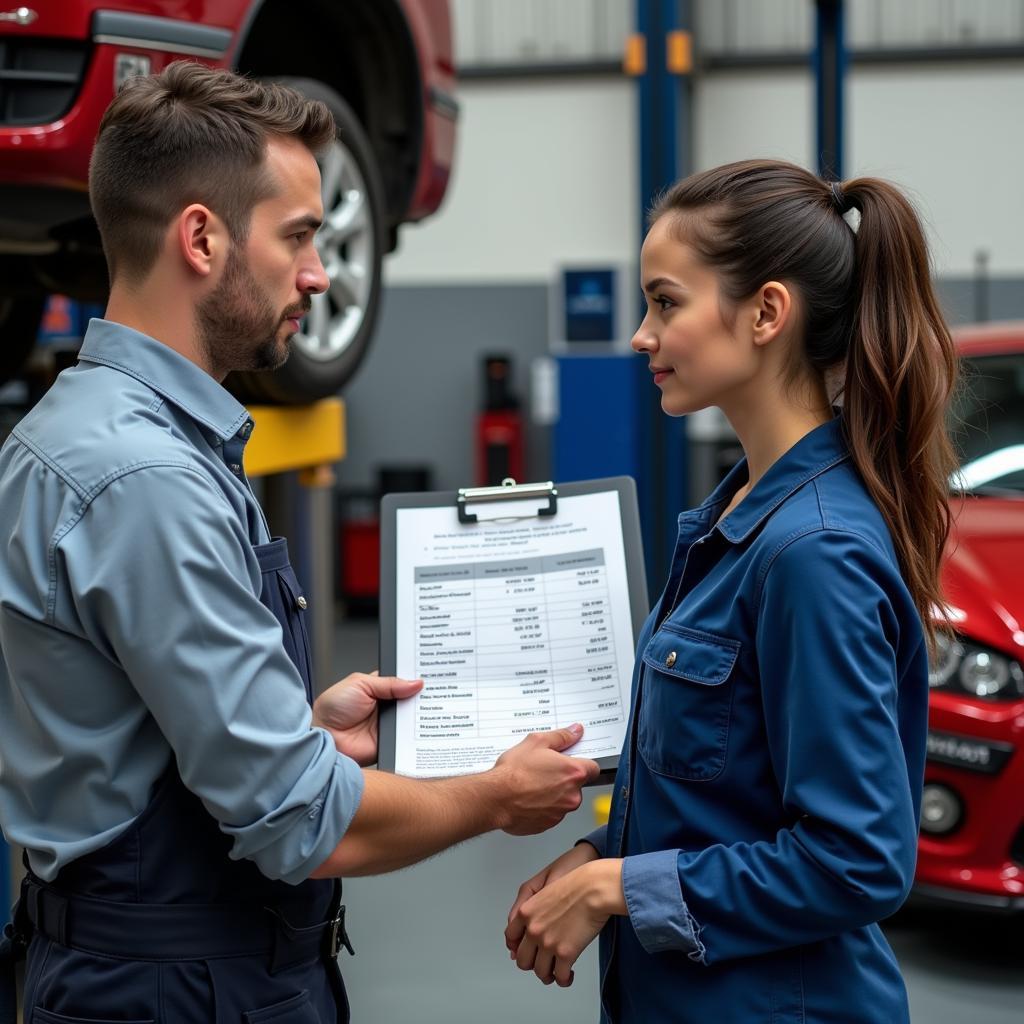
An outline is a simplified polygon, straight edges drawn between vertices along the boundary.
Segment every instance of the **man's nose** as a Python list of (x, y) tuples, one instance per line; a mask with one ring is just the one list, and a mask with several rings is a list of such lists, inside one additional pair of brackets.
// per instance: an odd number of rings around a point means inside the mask
[(319, 294), (325, 292), (331, 284), (318, 252), (314, 251), (309, 260), (300, 270), (298, 284), (299, 290), (307, 294)]

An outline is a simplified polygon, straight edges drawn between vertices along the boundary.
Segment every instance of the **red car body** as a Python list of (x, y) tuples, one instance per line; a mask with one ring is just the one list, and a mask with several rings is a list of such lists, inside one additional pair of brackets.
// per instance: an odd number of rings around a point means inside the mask
[(21, 0), (8, 9), (0, 2), (0, 383), (17, 373), (32, 350), (46, 297), (56, 292), (85, 302), (104, 302), (107, 292), (106, 265), (88, 203), (87, 184), (90, 155), (103, 112), (126, 77), (158, 72), (177, 59), (194, 60), (259, 78), (281, 79), (329, 104), (340, 128), (336, 146), (345, 148), (331, 196), (325, 196), (325, 218), (358, 225), (322, 259), (334, 269), (330, 294), (321, 300), (331, 313), (320, 321), (321, 335), (298, 338), (293, 359), (275, 375), (276, 385), (248, 383), (249, 398), (301, 401), (336, 393), (353, 372), (372, 335), (379, 302), (382, 252), (395, 249), (399, 225), (426, 217), (438, 208), (446, 189), (453, 158), (457, 111), (449, 0), (185, 0)]
[[(294, 21), (295, 37), (277, 40), (278, 56), (255, 51), (253, 36), (260, 19), (278, 0), (37, 0), (28, 24), (6, 21), (0, 23), (0, 43), (12, 38), (62, 40), (88, 46), (87, 68), (75, 101), (64, 117), (43, 125), (0, 125), (0, 191), (17, 184), (79, 195), (83, 214), (88, 212), (86, 191), (89, 160), (98, 122), (115, 92), (115, 54), (132, 52), (149, 58), (155, 74), (172, 61), (187, 56), (210, 64), (258, 74), (310, 74), (304, 60), (310, 34), (319, 30), (333, 11), (366, 9), (358, 16), (388, 32), (402, 25), (411, 36), (406, 45), (407, 70), (416, 77), (419, 122), (408, 129), (416, 138), (415, 156), (404, 169), (405, 181), (390, 212), (394, 223), (419, 220), (435, 210), (443, 198), (453, 157), (455, 123), (451, 112), (454, 75), (449, 8), (446, 0), (312, 0)], [(225, 53), (214, 58), (179, 46), (163, 51), (122, 39), (115, 40), (93, 30), (97, 12), (122, 12), (223, 29), (231, 35)], [(344, 40), (338, 38), (334, 75), (339, 84), (352, 77), (345, 67)], [(3, 218), (14, 218), (15, 209), (0, 211)], [(372, 37), (366, 36), (365, 45), (373, 45)]]
[[(951, 686), (933, 686), (930, 705), (929, 753), (924, 784), (945, 787), (960, 800), (960, 820), (946, 834), (921, 833), (916, 881), (918, 896), (967, 905), (1012, 910), (1024, 909), (1024, 689), (1020, 685), (1020, 667), (1024, 662), (1024, 489), (1015, 495), (1010, 488), (1005, 494), (986, 492), (952, 497), (953, 527), (943, 563), (943, 584), (956, 629), (964, 642), (998, 653), (1016, 668), (1017, 686), (999, 699), (977, 697)], [(971, 374), (984, 377), (987, 357), (1011, 357), (1017, 361), (1016, 414), (1006, 395), (992, 416), (1000, 414), (1015, 433), (1024, 411), (1024, 323), (974, 327), (957, 332), (958, 348), (968, 372), (967, 387), (971, 388)], [(1024, 446), (1024, 432), (1008, 438), (1005, 432), (994, 447)]]

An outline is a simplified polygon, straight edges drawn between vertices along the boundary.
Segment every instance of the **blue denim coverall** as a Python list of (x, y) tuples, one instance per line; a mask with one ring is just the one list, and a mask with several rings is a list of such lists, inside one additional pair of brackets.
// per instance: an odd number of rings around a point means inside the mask
[(754, 1024), (898, 1024), (909, 1020), (905, 989), (894, 958), (876, 922), (901, 905), (913, 878), (927, 730), (927, 657), (921, 622), (901, 576), (888, 529), (848, 456), (839, 418), (809, 433), (773, 465), (734, 511), (714, 525), (748, 472), (742, 462), (703, 505), (680, 516), (678, 541), (665, 593), (642, 630), (633, 682), (633, 715), (615, 783), (609, 825), (589, 838), (603, 855), (624, 857), (623, 885), (630, 917), (612, 917), (600, 941), (603, 1020), (626, 1024)]

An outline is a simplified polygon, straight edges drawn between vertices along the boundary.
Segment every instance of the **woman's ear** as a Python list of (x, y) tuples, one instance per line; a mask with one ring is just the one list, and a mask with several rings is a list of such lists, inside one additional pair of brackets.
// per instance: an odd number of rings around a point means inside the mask
[(780, 335), (786, 327), (792, 315), (793, 300), (790, 291), (783, 283), (772, 280), (763, 285), (755, 298), (755, 321), (753, 329), (753, 340), (756, 345), (766, 345)]

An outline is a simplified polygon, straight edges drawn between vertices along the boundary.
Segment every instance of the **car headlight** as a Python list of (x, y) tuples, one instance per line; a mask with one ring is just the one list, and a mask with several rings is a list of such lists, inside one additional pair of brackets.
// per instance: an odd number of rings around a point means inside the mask
[(929, 683), (932, 688), (965, 693), (973, 697), (989, 700), (1015, 700), (1024, 696), (1024, 670), (1018, 662), (1006, 655), (966, 638), (940, 633), (937, 637), (935, 652), (930, 662)]

